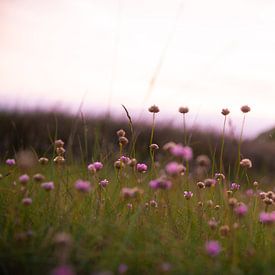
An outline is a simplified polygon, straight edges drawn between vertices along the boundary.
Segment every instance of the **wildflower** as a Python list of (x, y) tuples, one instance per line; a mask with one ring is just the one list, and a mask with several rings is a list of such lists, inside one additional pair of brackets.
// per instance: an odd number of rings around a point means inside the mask
[(68, 265), (61, 265), (55, 268), (51, 271), (50, 275), (75, 275), (75, 273), (72, 267)]
[(103, 168), (103, 164), (100, 162), (95, 162), (88, 165), (88, 170), (93, 173), (95, 173)]
[(211, 163), (211, 162), (208, 156), (204, 155), (199, 155), (196, 159), (196, 161), (197, 165), (203, 167), (207, 168), (210, 167)]
[(214, 178), (217, 180), (219, 180), (224, 181), (225, 179), (225, 175), (221, 173), (216, 173)]
[(42, 165), (44, 165), (48, 164), (49, 160), (49, 159), (45, 157), (40, 157), (42, 158), (39, 158), (38, 162)]
[(254, 194), (254, 193), (253, 189), (247, 189), (245, 192), (248, 197), (252, 197)]
[(172, 182), (168, 180), (167, 180), (164, 178), (160, 178), (158, 179), (152, 180), (149, 182), (149, 186), (153, 189), (155, 190), (158, 189), (162, 189), (167, 190), (165, 189), (170, 189), (172, 185)]
[(59, 156), (55, 157), (53, 161), (57, 164), (61, 164), (65, 163), (65, 158), (62, 156)]
[(153, 151), (160, 149), (158, 148), (160, 147), (156, 144), (152, 144), (148, 147)]
[(55, 146), (56, 148), (60, 148), (64, 146), (64, 142), (60, 139), (55, 141)]
[(99, 184), (100, 186), (104, 188), (107, 187), (108, 183), (109, 185), (109, 181), (106, 179), (104, 179), (100, 181)]
[(126, 133), (125, 132), (123, 129), (121, 129), (116, 132), (118, 137), (124, 137)]
[(275, 211), (274, 211), (270, 213), (266, 212), (261, 212), (259, 216), (259, 219), (260, 223), (266, 224), (270, 224), (275, 223)]
[(49, 191), (53, 190), (54, 188), (54, 182), (50, 181), (52, 182), (45, 182), (41, 184), (41, 186), (44, 190)]
[(120, 137), (119, 138), (119, 143), (124, 146), (128, 144), (128, 142), (129, 142), (127, 138), (123, 136), (122, 136)]
[(121, 193), (124, 198), (128, 198), (137, 197), (135, 196), (139, 195), (143, 194), (143, 190), (137, 187), (132, 188), (124, 187), (123, 189), (122, 187)]
[(163, 262), (160, 266), (160, 270), (164, 273), (167, 273), (171, 271), (172, 267), (172, 265), (171, 264), (167, 262)]
[(24, 174), (19, 177), (19, 182), (23, 185), (25, 185), (29, 182), (30, 178), (27, 174)]
[(252, 167), (252, 163), (250, 159), (242, 159), (240, 162), (240, 166), (244, 168), (251, 168)]
[(231, 183), (230, 189), (233, 191), (236, 191), (240, 189), (240, 184), (235, 183)]
[(62, 147), (58, 147), (57, 149), (56, 147), (56, 151), (57, 155), (61, 156), (65, 154), (66, 150)]
[(239, 216), (241, 217), (246, 215), (248, 211), (248, 207), (243, 203), (239, 203), (239, 205), (238, 205), (234, 208), (234, 212)]
[(241, 111), (244, 113), (246, 113), (250, 112), (251, 108), (247, 105), (245, 105), (241, 107)]
[(125, 156), (121, 156), (119, 159), (120, 161), (127, 165), (128, 164), (129, 164), (131, 160), (130, 159), (130, 158)]
[(125, 165), (122, 161), (118, 160), (114, 162), (114, 167), (119, 170), (120, 169), (124, 168), (125, 166)]
[(189, 108), (187, 107), (179, 107), (179, 112), (183, 114), (188, 113), (189, 112)]
[(232, 197), (233, 198), (230, 198), (228, 202), (229, 206), (234, 207), (236, 206), (238, 202), (236, 198)]
[(202, 182), (198, 182), (197, 185), (197, 187), (201, 189), (205, 188), (205, 184)]
[(183, 193), (185, 198), (188, 200), (193, 197), (193, 193), (190, 191), (184, 191), (184, 193)]
[(166, 165), (165, 169), (168, 175), (175, 176), (180, 175), (178, 174), (184, 173), (186, 169), (183, 165), (176, 162), (171, 162)]
[(226, 108), (222, 109), (222, 110), (221, 114), (225, 116), (226, 116), (231, 112)]
[(206, 203), (208, 207), (212, 207), (213, 205), (213, 201), (212, 200), (208, 200)]
[(193, 155), (192, 148), (188, 146), (183, 146), (180, 144), (176, 144), (175, 146), (171, 147), (170, 152), (173, 155), (177, 157), (181, 157), (186, 160), (188, 161), (192, 159), (193, 157)]
[(31, 168), (37, 164), (37, 158), (33, 151), (27, 150), (20, 150), (16, 155), (16, 162), (18, 167), (22, 170), (27, 170)]
[(147, 170), (147, 165), (143, 163), (137, 163), (136, 167), (138, 172), (143, 173), (145, 173)]
[(34, 175), (33, 176), (33, 180), (37, 182), (40, 182), (44, 180), (45, 179), (44, 175), (43, 175), (39, 173), (38, 173)]
[(176, 147), (176, 143), (172, 142), (170, 142), (166, 143), (163, 147), (163, 150), (168, 151), (166, 150), (170, 151), (170, 149), (174, 147), (175, 145)]
[(10, 166), (14, 166), (16, 163), (15, 159), (7, 159), (6, 162), (7, 165)]
[(215, 205), (215, 208), (213, 209), (218, 210), (220, 209), (220, 205), (216, 204), (218, 205)]
[(158, 106), (154, 105), (150, 106), (152, 107), (149, 107), (148, 111), (152, 113), (158, 113), (160, 111)]
[(66, 247), (70, 246), (72, 244), (72, 240), (71, 235), (65, 232), (61, 232), (57, 233), (54, 237), (54, 241), (53, 239), (55, 245)]
[(218, 241), (211, 240), (211, 241), (206, 242), (205, 247), (206, 252), (209, 256), (214, 257), (218, 255), (219, 255), (219, 254), (221, 250), (221, 249), (220, 245)]
[(133, 208), (133, 204), (132, 203), (128, 203), (127, 206), (129, 210), (132, 210)]
[(137, 160), (135, 158), (131, 158), (133, 159), (130, 159), (129, 166), (131, 167), (135, 167), (137, 163)]
[(218, 223), (213, 217), (212, 219), (208, 221), (208, 223), (209, 227), (213, 230), (217, 228)]
[(211, 178), (206, 179), (204, 181), (205, 187), (214, 187), (216, 184), (216, 180)]
[(89, 181), (85, 181), (80, 179), (75, 182), (75, 187), (78, 191), (86, 193), (90, 191), (91, 189), (91, 185)]
[(155, 200), (151, 200), (150, 202), (150, 206), (154, 208), (157, 208), (158, 206), (157, 202)]
[(126, 264), (122, 263), (121, 263), (118, 268), (118, 274), (125, 274), (128, 270), (128, 266)]
[(266, 198), (266, 193), (264, 192), (260, 192), (259, 195), (262, 200)]
[(28, 197), (26, 197), (22, 199), (22, 204), (26, 206), (33, 204), (32, 203), (32, 199)]
[(259, 184), (257, 181), (254, 181), (253, 184), (253, 186), (257, 188)]
[(228, 235), (230, 231), (230, 229), (228, 225), (224, 225), (220, 227), (219, 231), (222, 237), (223, 236), (228, 236)]
[(269, 205), (273, 204), (273, 199), (271, 199), (267, 197), (264, 199), (263, 198), (263, 202), (267, 205)]

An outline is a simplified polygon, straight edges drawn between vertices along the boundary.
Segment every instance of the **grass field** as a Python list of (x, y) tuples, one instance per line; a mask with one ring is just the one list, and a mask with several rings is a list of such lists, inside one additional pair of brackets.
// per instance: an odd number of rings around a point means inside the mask
[[(148, 143), (146, 164), (138, 159), (138, 153), (135, 149), (134, 128), (130, 121), (131, 135), (119, 130), (113, 138), (117, 145), (116, 149), (107, 153), (96, 152), (96, 156), (76, 160), (67, 157), (67, 144), (58, 139), (51, 144), (54, 154), (50, 156), (37, 155), (32, 151), (20, 151), (0, 165), (0, 274), (56, 274), (60, 275), (81, 274), (273, 274), (275, 266), (275, 201), (274, 186), (257, 182), (253, 172), (253, 163), (242, 154), (242, 137), (240, 136), (234, 153), (235, 163), (234, 167), (225, 167), (223, 159), (226, 142), (224, 135), (221, 136), (218, 160), (199, 154), (194, 145), (190, 145), (184, 129), (182, 143), (167, 143), (159, 148), (155, 145), (157, 122), (157, 109), (151, 109), (153, 120), (151, 132)], [(227, 127), (226, 120), (228, 113), (224, 112), (224, 127)]]

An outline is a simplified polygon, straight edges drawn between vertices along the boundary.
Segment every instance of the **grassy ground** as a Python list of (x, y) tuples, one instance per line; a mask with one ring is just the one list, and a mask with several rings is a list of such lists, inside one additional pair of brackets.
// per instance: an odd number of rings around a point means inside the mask
[[(59, 148), (64, 146), (58, 145), (54, 156), (50, 158), (49, 163), (42, 165), (28, 153), (24, 152), (17, 156), (15, 165), (2, 163), (0, 170), (2, 177), (0, 184), (0, 274), (178, 274), (273, 274), (275, 263), (275, 221), (260, 221), (260, 213), (274, 211), (274, 193), (262, 194), (264, 198), (260, 198), (260, 191), (271, 191), (273, 187), (255, 183), (250, 169), (236, 166), (234, 170), (225, 172), (220, 155), (221, 165), (210, 163), (200, 163), (185, 152), (180, 155), (171, 149), (166, 150), (147, 151), (150, 156), (143, 173), (139, 172), (141, 168), (121, 156), (130, 156), (130, 144), (124, 147), (121, 142), (118, 150), (105, 155), (98, 154), (98, 158), (92, 161), (102, 161), (103, 168), (94, 169), (96, 163), (88, 169), (89, 161), (74, 163), (71, 159), (59, 165), (66, 156)], [(46, 191), (40, 184), (53, 181), (54, 189)], [(206, 248), (207, 241), (216, 240), (218, 247)], [(215, 179), (215, 173), (224, 172), (226, 178), (217, 177), (213, 182), (205, 179)], [(232, 190), (232, 179), (241, 185), (239, 190)], [(211, 183), (211, 187), (199, 188), (197, 182)], [(105, 178), (110, 182), (105, 188), (98, 184)], [(89, 181), (87, 186), (81, 181), (82, 190), (76, 183), (78, 179)], [(39, 180), (32, 177), (38, 173), (42, 174), (45, 178)], [(163, 185), (154, 185), (154, 179), (159, 179)], [(168, 183), (172, 184), (171, 188), (165, 189), (156, 187), (169, 187)], [(174, 169), (166, 166), (174, 162)], [(184, 191), (191, 191), (189, 199)], [(183, 174), (181, 165), (186, 166)], [(61, 158), (53, 160), (58, 154)], [(26, 173), (30, 178), (22, 177)], [(155, 140), (152, 132), (151, 141)], [(240, 155), (236, 155), (237, 162)], [(270, 197), (270, 201), (264, 200)]]

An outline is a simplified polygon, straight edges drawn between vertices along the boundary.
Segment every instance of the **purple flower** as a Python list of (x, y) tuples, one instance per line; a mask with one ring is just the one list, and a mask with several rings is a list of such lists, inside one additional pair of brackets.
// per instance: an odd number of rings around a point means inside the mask
[(104, 188), (107, 187), (108, 183), (109, 185), (109, 181), (106, 179), (102, 180), (99, 182), (99, 184), (100, 186)]
[(137, 163), (136, 167), (138, 172), (143, 173), (145, 173), (147, 170), (147, 165), (143, 163)]
[(193, 193), (190, 191), (184, 191), (183, 196), (184, 194), (184, 197), (188, 200), (193, 197)]
[(248, 197), (252, 197), (254, 194), (254, 193), (253, 189), (247, 189), (246, 192), (245, 192)]
[(239, 216), (241, 216), (239, 217), (245, 216), (248, 211), (248, 207), (243, 203), (241, 203), (234, 208), (234, 212)]
[(32, 199), (28, 197), (26, 197), (22, 199), (22, 204), (26, 206), (33, 204), (32, 203)]
[(66, 265), (61, 265), (57, 267), (51, 271), (51, 275), (75, 275), (75, 273), (71, 267)]
[(266, 212), (261, 212), (259, 216), (259, 221), (264, 224), (270, 224), (275, 223), (275, 211), (274, 211), (270, 213)]
[(176, 162), (170, 162), (166, 165), (165, 169), (166, 173), (171, 176), (176, 176), (185, 171), (185, 167), (183, 165)]
[(182, 157), (184, 159), (188, 161), (192, 159), (193, 157), (193, 155), (192, 148), (188, 146), (183, 146), (180, 144), (175, 144), (177, 145), (172, 146), (170, 150), (171, 154), (177, 157)]
[(205, 249), (208, 255), (212, 257), (214, 257), (218, 255), (220, 253), (221, 249), (220, 245), (218, 241), (211, 240), (211, 241), (206, 242), (205, 247)]
[(14, 166), (16, 163), (15, 159), (7, 159), (6, 162), (7, 165), (10, 166)]
[(54, 182), (45, 182), (41, 184), (41, 186), (44, 190), (49, 191), (53, 190), (54, 188)]
[(127, 164), (128, 164), (132, 161), (131, 160), (130, 158), (125, 156), (121, 156), (119, 159), (122, 163)]
[(128, 266), (126, 264), (122, 263), (121, 263), (118, 268), (118, 273), (121, 274), (125, 274), (127, 272), (128, 268)]
[(24, 174), (19, 177), (19, 181), (22, 185), (26, 185), (30, 179), (30, 177), (26, 174)]
[(93, 173), (94, 173), (102, 169), (103, 168), (103, 164), (100, 162), (95, 162), (88, 165), (88, 170), (92, 172)]
[(235, 183), (231, 183), (230, 189), (233, 191), (236, 191), (240, 189), (240, 184)]
[(91, 185), (89, 181), (85, 181), (80, 179), (75, 182), (75, 187), (78, 191), (86, 193), (90, 191), (91, 189)]
[(161, 178), (158, 179), (150, 180), (149, 185), (151, 188), (156, 190), (157, 189), (170, 189), (172, 185), (172, 182), (168, 180)]

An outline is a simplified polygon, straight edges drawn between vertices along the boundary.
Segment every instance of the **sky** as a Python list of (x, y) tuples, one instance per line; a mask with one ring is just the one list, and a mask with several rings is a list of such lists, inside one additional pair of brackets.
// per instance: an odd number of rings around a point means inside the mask
[(52, 107), (64, 110), (77, 110), (82, 102), (83, 111), (97, 113), (109, 111), (118, 114), (124, 114), (120, 104), (124, 104), (135, 117), (148, 117), (147, 107), (156, 103), (160, 108), (159, 120), (178, 120), (178, 106), (189, 106), (189, 124), (198, 124), (204, 127), (220, 127), (222, 123), (221, 109), (227, 106), (231, 111), (230, 116), (238, 131), (242, 117), (240, 106), (247, 104), (253, 108), (246, 121), (246, 135), (253, 136), (275, 125), (275, 109), (273, 105), (275, 101), (275, 1), (271, 0), (127, 0), (0, 0), (0, 86), (1, 106), (12, 108)]

